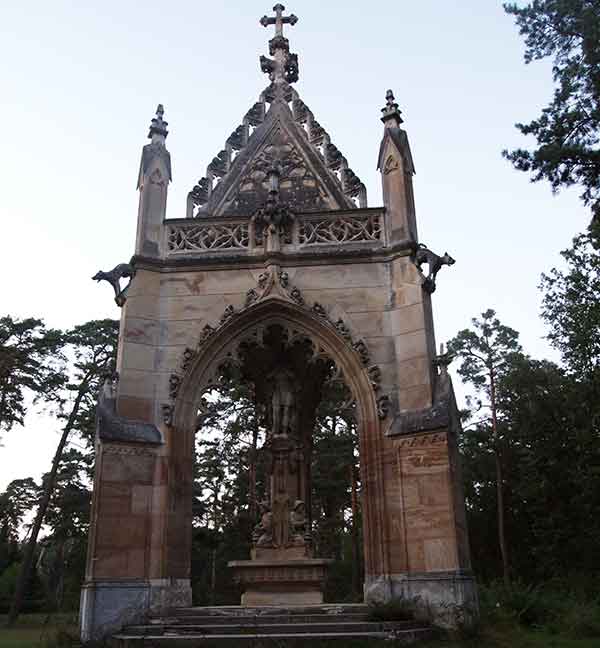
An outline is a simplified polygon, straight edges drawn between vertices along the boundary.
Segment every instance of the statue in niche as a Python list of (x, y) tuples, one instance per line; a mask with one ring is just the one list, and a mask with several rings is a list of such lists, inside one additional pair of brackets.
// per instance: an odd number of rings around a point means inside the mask
[(288, 368), (279, 368), (267, 375), (267, 404), (269, 427), (264, 449), (267, 455), (266, 469), (268, 475), (270, 511), (261, 503), (261, 520), (254, 531), (253, 538), (256, 548), (271, 548), (281, 550), (305, 544), (305, 531), (306, 519), (305, 506), (302, 500), (305, 490), (305, 450), (301, 440), (301, 430), (299, 430), (299, 418), (300, 386), (293, 373)]
[(272, 539), (274, 547), (285, 548), (290, 544), (289, 511), (289, 498), (286, 494), (276, 498), (273, 504), (273, 534)]
[(294, 383), (293, 377), (290, 371), (283, 369), (272, 373), (269, 377), (273, 383), (273, 389), (271, 399), (271, 416), (272, 420), (271, 429), (271, 434), (275, 436), (292, 434), (296, 434), (297, 420), (297, 412), (296, 395), (297, 389)]

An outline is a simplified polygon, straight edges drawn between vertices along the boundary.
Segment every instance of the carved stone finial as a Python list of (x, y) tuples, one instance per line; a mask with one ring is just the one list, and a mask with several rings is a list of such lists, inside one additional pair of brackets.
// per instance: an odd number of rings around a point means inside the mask
[(288, 24), (292, 26), (296, 24), (299, 19), (293, 14), (282, 16), (285, 8), (282, 4), (276, 4), (273, 8), (276, 17), (263, 16), (259, 22), (265, 27), (275, 25), (275, 35), (269, 42), (269, 54), (275, 58), (271, 59), (264, 56), (260, 57), (261, 70), (269, 75), (270, 80), (276, 85), (276, 89), (298, 80), (298, 55), (289, 51), (289, 40), (283, 36), (283, 25)]
[(384, 124), (393, 120), (395, 126), (399, 126), (403, 121), (401, 117), (401, 112), (399, 109), (398, 105), (395, 101), (394, 95), (391, 89), (388, 89), (386, 93), (386, 106), (381, 109), (382, 115), (381, 119)]
[(166, 137), (168, 133), (167, 127), (169, 123), (163, 120), (164, 108), (162, 104), (158, 104), (156, 111), (156, 116), (152, 119), (149, 131), (148, 138), (152, 139), (153, 135), (156, 134)]
[(286, 204), (280, 202), (280, 186), (281, 166), (277, 157), (268, 169), (269, 191), (265, 205), (257, 210), (252, 218), (257, 230), (257, 241), (262, 244), (266, 236), (267, 244), (267, 251), (279, 251), (282, 242), (293, 224), (295, 217)]
[(454, 359), (454, 354), (441, 343), (440, 346), (440, 353), (435, 357), (434, 362), (434, 366), (439, 367), (441, 374), (446, 375), (448, 371), (448, 367)]

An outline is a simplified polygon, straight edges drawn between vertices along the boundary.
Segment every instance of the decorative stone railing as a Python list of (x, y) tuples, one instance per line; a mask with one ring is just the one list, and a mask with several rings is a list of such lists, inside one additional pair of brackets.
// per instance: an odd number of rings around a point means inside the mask
[(170, 254), (202, 252), (218, 250), (238, 250), (249, 249), (249, 224), (247, 220), (243, 222), (235, 222), (203, 223), (199, 221), (171, 224), (167, 223), (167, 253)]
[(335, 217), (308, 217), (298, 221), (298, 242), (301, 247), (307, 246), (341, 244), (370, 242), (383, 243), (383, 213), (368, 212), (364, 214), (346, 214)]
[[(363, 210), (304, 214), (296, 215), (292, 225), (284, 237), (283, 251), (299, 251), (329, 246), (381, 247), (386, 243), (383, 209), (365, 209)], [(239, 219), (200, 217), (202, 218), (170, 220), (165, 222), (166, 252), (168, 256), (188, 256), (200, 253), (244, 253), (259, 254), (263, 249), (264, 239), (258, 231), (251, 219)]]

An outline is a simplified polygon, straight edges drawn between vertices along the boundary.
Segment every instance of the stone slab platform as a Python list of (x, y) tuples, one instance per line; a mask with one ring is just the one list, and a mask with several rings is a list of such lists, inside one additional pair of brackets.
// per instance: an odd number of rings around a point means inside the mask
[(326, 575), (326, 570), (332, 561), (328, 559), (303, 558), (305, 559), (273, 560), (257, 560), (229, 561), (228, 566), (234, 572), (234, 580), (242, 586), (243, 590), (241, 602), (243, 606), (302, 605), (317, 605), (323, 602), (323, 586)]

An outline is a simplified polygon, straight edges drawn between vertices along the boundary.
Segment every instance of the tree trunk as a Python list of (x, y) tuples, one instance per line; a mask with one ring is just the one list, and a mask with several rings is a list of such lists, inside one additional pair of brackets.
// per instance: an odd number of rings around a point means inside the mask
[(505, 517), (503, 487), (503, 475), (500, 451), (500, 443), (497, 420), (496, 400), (495, 373), (492, 366), (490, 369), (490, 391), (492, 418), (492, 432), (495, 463), (496, 477), (497, 510), (498, 530), (498, 536), (502, 562), (503, 574), (503, 579), (506, 586), (510, 585), (510, 573), (507, 546), (505, 532)]
[[(211, 597), (211, 604), (214, 604), (216, 599), (217, 573), (216, 565), (217, 557), (217, 547), (215, 546), (211, 552), (211, 579), (210, 583)], [(214, 496), (213, 503), (213, 523), (215, 539), (218, 537), (219, 531), (219, 501), (218, 497), (219, 491), (219, 483), (213, 483), (213, 492)]]
[(217, 551), (216, 547), (211, 550), (211, 583), (210, 587), (211, 589), (210, 602), (214, 605), (216, 598), (216, 569)]
[(18, 617), (23, 603), (25, 589), (31, 573), (37, 540), (55, 485), (57, 473), (64, 448), (75, 421), (82, 400), (88, 388), (89, 377), (85, 377), (80, 386), (74, 403), (56, 450), (53, 460), (51, 470), (44, 486), (44, 490), (25, 550), (23, 560), (16, 587), (15, 593), (8, 616), (7, 627), (12, 626)]
[(250, 451), (249, 482), (249, 513), (252, 524), (256, 524), (257, 514), (257, 496), (256, 485), (257, 463), (257, 448), (259, 429), (258, 404), (255, 391), (254, 398), (254, 424), (252, 432), (252, 445)]

